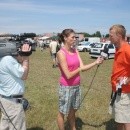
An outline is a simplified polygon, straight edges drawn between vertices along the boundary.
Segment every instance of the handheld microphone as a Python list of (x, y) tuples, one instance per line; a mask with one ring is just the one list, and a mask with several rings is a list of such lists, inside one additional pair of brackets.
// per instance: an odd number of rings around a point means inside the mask
[[(108, 47), (105, 46), (103, 50), (102, 52), (101, 50), (100, 57), (101, 58), (105, 59), (103, 60), (108, 59)], [(96, 67), (99, 67), (99, 63), (98, 66)]]
[(108, 48), (109, 47), (105, 46), (103, 51), (101, 53), (101, 57), (105, 59), (108, 59)]

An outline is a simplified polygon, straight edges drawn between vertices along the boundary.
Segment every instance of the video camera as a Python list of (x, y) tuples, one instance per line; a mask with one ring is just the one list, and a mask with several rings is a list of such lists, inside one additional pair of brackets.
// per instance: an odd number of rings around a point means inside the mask
[[(18, 54), (22, 56), (30, 56), (32, 53), (32, 51), (36, 51), (36, 44), (35, 43), (31, 43), (31, 42), (24, 40), (26, 41), (12, 41), (0, 40), (0, 58), (4, 56), (10, 55), (13, 56), (17, 56)], [(31, 47), (31, 51), (29, 52), (22, 52), (20, 49), (23, 44), (29, 44)]]

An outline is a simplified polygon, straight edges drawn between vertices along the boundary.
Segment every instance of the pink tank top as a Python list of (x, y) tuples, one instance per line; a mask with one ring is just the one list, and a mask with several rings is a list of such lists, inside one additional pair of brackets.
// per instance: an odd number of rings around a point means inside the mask
[[(73, 71), (77, 69), (80, 65), (79, 59), (75, 49), (74, 48), (73, 54), (70, 55), (64, 48), (60, 48), (62, 49), (59, 51), (63, 51), (64, 55), (65, 54), (68, 67), (69, 71)], [(71, 78), (72, 79), (67, 79), (63, 71), (60, 66), (59, 66), (61, 73), (60, 80), (60, 84), (64, 86), (76, 86), (80, 84), (80, 75), (78, 74)]]

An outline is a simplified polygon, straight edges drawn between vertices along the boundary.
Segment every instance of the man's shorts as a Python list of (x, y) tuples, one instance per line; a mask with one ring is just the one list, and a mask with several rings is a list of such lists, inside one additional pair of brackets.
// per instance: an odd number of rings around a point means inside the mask
[[(115, 101), (115, 102), (112, 108), (111, 109), (112, 111), (111, 112), (113, 116), (114, 117), (116, 122), (119, 123), (130, 123), (130, 94), (126, 94), (122, 93), (121, 96), (118, 96), (118, 93)], [(110, 111), (110, 108), (109, 109)]]
[(52, 53), (51, 55), (52, 59), (55, 59), (56, 57), (56, 53)]
[(59, 90), (59, 111), (65, 115), (69, 115), (68, 114), (71, 108), (76, 110), (80, 107), (81, 97), (81, 90), (78, 84), (78, 86), (66, 86), (60, 85)]

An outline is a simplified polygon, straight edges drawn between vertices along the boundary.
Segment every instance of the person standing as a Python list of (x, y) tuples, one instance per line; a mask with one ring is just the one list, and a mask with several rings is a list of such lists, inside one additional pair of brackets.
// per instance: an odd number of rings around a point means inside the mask
[(39, 46), (41, 51), (43, 51), (44, 47), (43, 49), (44, 45), (44, 41), (41, 39), (38, 40)]
[[(24, 80), (26, 80), (28, 76), (29, 68), (29, 56), (21, 56), (18, 52), (18, 55), (14, 56), (5, 56), (1, 58), (0, 59), (0, 108), (2, 112), (0, 124), (0, 130), (26, 130), (25, 115), (22, 103), (22, 99), (24, 94), (25, 88), (24, 84)], [(22, 52), (27, 53), (31, 51), (31, 47), (27, 44), (24, 44), (21, 48)]]
[(49, 48), (50, 46), (50, 52), (52, 59), (53, 64), (52, 67), (55, 68), (57, 67), (57, 63), (56, 54), (57, 52), (56, 51), (58, 44), (58, 43), (54, 37), (50, 43)]
[(113, 115), (117, 124), (117, 130), (130, 130), (130, 46), (125, 39), (126, 35), (126, 30), (124, 26), (122, 25), (116, 24), (118, 25), (113, 25), (109, 30), (109, 35), (111, 43), (115, 45), (116, 49), (116, 51), (114, 61), (112, 74), (111, 79), (112, 89), (113, 93), (112, 96), (113, 104), (111, 101), (112, 113)]
[(60, 86), (59, 87), (59, 110), (57, 118), (57, 122), (58, 124), (59, 130), (64, 130), (64, 117), (66, 114), (69, 123), (70, 125), (71, 130), (76, 130), (75, 125), (75, 114), (78, 109), (80, 106), (81, 97), (80, 82), (80, 73), (81, 71), (85, 71), (93, 67), (102, 63), (103, 62), (103, 58), (99, 57), (97, 60), (90, 64), (86, 65), (84, 65), (77, 50), (74, 47), (76, 40), (75, 33), (73, 29), (64, 29), (60, 35), (59, 33), (59, 36), (61, 40), (64, 44), (64, 46), (58, 51), (57, 55), (58, 65), (61, 72), (61, 75), (59, 81)]

